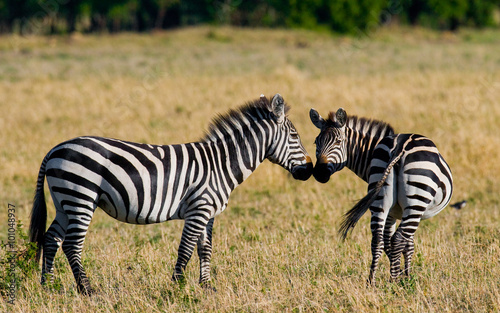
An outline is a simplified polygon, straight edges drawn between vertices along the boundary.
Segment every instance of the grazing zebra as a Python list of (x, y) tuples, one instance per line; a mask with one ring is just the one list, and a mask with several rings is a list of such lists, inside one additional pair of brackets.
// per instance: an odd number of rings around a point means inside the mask
[[(47, 280), (46, 275), (52, 278), (55, 253), (61, 245), (72, 269), (79, 293), (90, 294), (92, 290), (81, 262), (81, 255), (85, 236), (96, 207), (100, 207), (110, 216), (120, 221), (135, 224), (158, 223), (174, 219), (185, 219), (185, 221), (172, 280), (176, 281), (183, 278), (183, 273), (196, 244), (200, 263), (200, 284), (209, 287), (212, 246), (212, 229), (215, 217), (226, 208), (230, 193), (239, 185), (266, 159), (283, 167), (291, 173), (295, 179), (306, 180), (311, 176), (313, 167), (311, 160), (303, 146), (295, 128), (287, 116), (288, 107), (277, 93), (270, 102), (263, 94), (259, 99), (227, 114), (214, 119), (205, 137), (200, 142), (172, 145), (155, 145), (135, 143), (101, 137), (79, 137), (62, 143), (50, 150), (43, 160), (39, 173), (30, 226), (30, 240), (38, 243), (37, 261), (43, 246), (42, 284)], [(56, 210), (56, 217), (45, 234), (47, 213), (44, 195), (44, 181), (45, 175)]]
[[(414, 234), (421, 220), (429, 218), (437, 214), (449, 203), (452, 193), (452, 177), (450, 169), (432, 141), (424, 136), (413, 134), (395, 134), (391, 126), (383, 122), (352, 116), (347, 117), (346, 113), (341, 107), (334, 115), (332, 111), (326, 121), (312, 108), (309, 115), (312, 123), (321, 130), (315, 141), (317, 161), (313, 174), (319, 182), (326, 183), (332, 174), (346, 166), (368, 183), (368, 194), (349, 211), (345, 215), (339, 231), (344, 239), (366, 211), (370, 209), (372, 215), (371, 220), (372, 242), (371, 247), (373, 256), (368, 282), (373, 284), (380, 257), (384, 250), (391, 263), (391, 278), (396, 279), (401, 273), (400, 257), (402, 253), (405, 259), (404, 270), (405, 275), (409, 274), (411, 261), (414, 250)], [(402, 220), (396, 230), (396, 219)]]

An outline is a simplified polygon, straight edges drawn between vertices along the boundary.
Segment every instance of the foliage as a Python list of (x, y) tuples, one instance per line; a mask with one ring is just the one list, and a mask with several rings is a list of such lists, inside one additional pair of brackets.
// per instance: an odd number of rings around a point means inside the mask
[(36, 243), (29, 242), (29, 237), (24, 231), (22, 222), (18, 220), (16, 227), (15, 235), (16, 241), (14, 242), (1, 243), (2, 252), (0, 260), (0, 294), (5, 298), (10, 288), (15, 287), (16, 291), (27, 279), (33, 279), (34, 275), (32, 274), (38, 269), (38, 264), (34, 261), (37, 250)]
[(258, 0), (141, 0), (51, 0), (47, 1), (25, 0), (0, 0), (0, 31), (27, 34), (43, 34), (70, 33), (76, 30), (84, 32), (105, 31), (113, 32), (122, 31), (141, 31), (204, 23), (242, 26), (287, 27), (315, 29), (329, 29), (334, 32), (347, 33), (356, 33), (373, 30), (392, 16), (401, 16), (403, 21), (443, 29), (456, 29), (462, 25), (481, 27), (495, 25), (493, 14), (500, 4), (500, 0), (453, 0), (449, 1), (429, 0)]
[(371, 28), (372, 29), (378, 27), (381, 12), (386, 1), (378, 0), (361, 0), (357, 1), (343, 0), (337, 1), (326, 1), (331, 15), (330, 22), (332, 29), (334, 29), (342, 32), (357, 33)]
[(404, 15), (412, 25), (419, 24), (439, 29), (444, 29), (455, 30), (461, 25), (473, 26), (480, 27), (491, 26), (495, 24), (493, 16), (495, 9), (498, 9), (500, 1), (496, 0), (453, 0), (449, 1), (429, 0), (404, 0), (403, 4), (404, 8)]

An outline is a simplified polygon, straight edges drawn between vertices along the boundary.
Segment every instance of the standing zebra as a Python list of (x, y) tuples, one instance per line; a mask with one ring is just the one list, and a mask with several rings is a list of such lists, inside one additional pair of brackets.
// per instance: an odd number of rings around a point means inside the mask
[[(99, 207), (112, 217), (123, 222), (135, 224), (158, 223), (174, 219), (185, 219), (185, 221), (172, 280), (176, 281), (183, 278), (183, 273), (196, 244), (200, 263), (200, 285), (209, 286), (212, 248), (212, 230), (214, 218), (226, 208), (230, 193), (250, 175), (266, 158), (290, 171), (295, 179), (306, 180), (311, 176), (313, 167), (311, 160), (303, 146), (295, 128), (287, 116), (288, 107), (280, 95), (276, 93), (271, 102), (262, 95), (259, 99), (227, 114), (214, 119), (205, 138), (198, 142), (174, 145), (155, 145), (134, 143), (114, 139), (95, 137), (80, 137), (61, 143), (48, 152), (43, 161), (39, 172), (30, 225), (30, 240), (38, 244), (37, 261), (43, 246), (42, 285), (52, 273), (55, 254), (61, 245), (72, 269), (79, 293), (90, 294), (92, 290), (81, 262), (81, 256), (84, 240), (95, 209)], [(47, 213), (44, 195), (44, 181), (45, 175), (56, 210), (56, 217), (45, 234)]]
[[(432, 141), (420, 135), (412, 134), (395, 134), (391, 126), (383, 122), (352, 116), (347, 117), (346, 113), (341, 107), (335, 115), (331, 111), (328, 120), (324, 120), (315, 109), (311, 109), (310, 116), (312, 123), (321, 130), (315, 141), (317, 161), (313, 175), (319, 182), (326, 183), (332, 174), (346, 166), (368, 183), (368, 194), (349, 211), (345, 215), (339, 231), (344, 239), (366, 211), (370, 209), (372, 215), (371, 220), (372, 242), (371, 247), (373, 256), (368, 282), (373, 284), (380, 257), (384, 250), (391, 263), (391, 278), (396, 279), (401, 273), (400, 258), (402, 253), (405, 259), (404, 270), (405, 275), (409, 275), (411, 260), (414, 250), (414, 234), (421, 220), (429, 218), (437, 214), (449, 203), (452, 193), (452, 177), (450, 169)], [(402, 220), (396, 230), (396, 219)]]

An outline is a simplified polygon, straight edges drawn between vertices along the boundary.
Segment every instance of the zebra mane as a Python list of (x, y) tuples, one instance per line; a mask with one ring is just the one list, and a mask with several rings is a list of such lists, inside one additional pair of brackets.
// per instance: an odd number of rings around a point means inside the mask
[[(395, 133), (393, 127), (389, 124), (385, 122), (378, 120), (361, 117), (355, 116), (347, 116), (346, 127), (359, 132), (365, 135), (369, 135), (371, 137), (384, 137)], [(335, 112), (330, 112), (328, 118), (327, 123), (339, 126), (335, 120)]]
[[(232, 133), (236, 140), (241, 140), (243, 135), (244, 136), (250, 135), (250, 131), (246, 125), (250, 121), (257, 121), (267, 119), (269, 119), (272, 113), (271, 108), (271, 99), (263, 97), (262, 98), (249, 102), (236, 109), (230, 109), (226, 114), (217, 114), (209, 125), (208, 130), (202, 140), (206, 142), (216, 141), (222, 139), (221, 134), (225, 136)], [(285, 115), (287, 115), (290, 108), (285, 102)]]

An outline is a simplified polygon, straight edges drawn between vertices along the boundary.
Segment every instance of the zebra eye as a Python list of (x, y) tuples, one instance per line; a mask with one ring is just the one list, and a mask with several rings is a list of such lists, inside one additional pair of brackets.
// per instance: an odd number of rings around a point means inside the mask
[(298, 139), (298, 134), (296, 133), (292, 133), (291, 132), (290, 137), (295, 140), (296, 139)]

